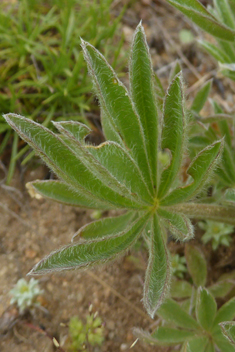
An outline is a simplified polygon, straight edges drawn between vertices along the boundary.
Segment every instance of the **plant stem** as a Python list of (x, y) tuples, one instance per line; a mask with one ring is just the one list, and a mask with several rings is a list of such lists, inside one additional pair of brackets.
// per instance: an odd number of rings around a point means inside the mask
[(181, 213), (181, 212), (193, 219), (206, 219), (221, 222), (227, 223), (235, 226), (235, 206), (230, 205), (225, 206), (219, 205), (206, 204), (196, 203), (181, 203), (183, 204), (178, 204), (174, 206), (166, 207), (170, 210)]

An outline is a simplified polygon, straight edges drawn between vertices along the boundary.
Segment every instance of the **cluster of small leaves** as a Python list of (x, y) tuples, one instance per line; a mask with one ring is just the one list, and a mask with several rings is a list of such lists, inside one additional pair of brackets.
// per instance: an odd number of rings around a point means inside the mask
[(202, 237), (202, 242), (205, 244), (212, 240), (212, 249), (215, 250), (220, 246), (218, 245), (223, 245), (228, 247), (232, 241), (231, 235), (234, 231), (234, 227), (231, 225), (223, 223), (207, 220), (208, 221), (198, 223), (199, 227), (205, 231), (205, 232)]
[(226, 325), (224, 321), (232, 321), (235, 317), (235, 298), (233, 298), (228, 301), (217, 310), (217, 305), (215, 300), (211, 293), (206, 288), (198, 287), (196, 294), (196, 301), (195, 314), (190, 314), (178, 303), (174, 300), (170, 299), (166, 300), (158, 310), (158, 314), (162, 321), (162, 325), (157, 328), (151, 335), (143, 332), (139, 330), (135, 330), (135, 334), (141, 339), (149, 343), (159, 345), (177, 345), (181, 344), (181, 352), (207, 352), (211, 351), (234, 352), (234, 346), (228, 337), (224, 335), (219, 324), (221, 324), (227, 330), (227, 334), (229, 337), (229, 330), (233, 335), (233, 325)]
[[(158, 88), (154, 74), (143, 28), (140, 23), (134, 34), (130, 63), (130, 94), (100, 52), (87, 42), (82, 41), (83, 52), (100, 103), (102, 125), (107, 141), (97, 147), (85, 143), (84, 137), (91, 132), (88, 127), (78, 122), (53, 122), (60, 134), (56, 134), (31, 120), (14, 114), (9, 114), (4, 116), (9, 125), (35, 150), (60, 179), (59, 181), (35, 181), (28, 186), (44, 197), (75, 206), (99, 209), (122, 209), (128, 211), (119, 216), (96, 221), (84, 226), (73, 240), (73, 243), (50, 254), (32, 269), (31, 274), (42, 274), (54, 271), (78, 268), (82, 269), (109, 261), (126, 252), (138, 239), (143, 234), (147, 239), (149, 250), (149, 261), (146, 273), (143, 302), (148, 312), (152, 317), (167, 295), (170, 282), (170, 261), (166, 243), (166, 228), (178, 240), (185, 240), (193, 237), (193, 227), (187, 213), (191, 217), (209, 205), (191, 202), (202, 192), (221, 156), (223, 148), (223, 140), (218, 140), (207, 146), (196, 155), (187, 169), (187, 180), (181, 178), (181, 169), (187, 149), (187, 131), (188, 118), (184, 105), (184, 92), (181, 72), (174, 76), (163, 99), (162, 114), (159, 110)], [(169, 164), (164, 167), (159, 165), (158, 154), (166, 149), (170, 156)], [(222, 208), (230, 222), (234, 222), (233, 209)], [(217, 211), (222, 211), (218, 205)]]
[(235, 2), (232, 0), (213, 0), (213, 6), (208, 6), (207, 10), (199, 0), (167, 0), (167, 2), (179, 10), (196, 24), (204, 30), (209, 33), (217, 39), (217, 45), (204, 40), (199, 41), (200, 45), (217, 60), (221, 69), (223, 74), (235, 81), (235, 47), (234, 43), (235, 33)]
[[(124, 10), (118, 18), (113, 18), (110, 8), (112, 0), (103, 0), (98, 2), (94, 0), (68, 0), (65, 7), (64, 0), (48, 1), (41, 0), (37, 1), (23, 0), (12, 4), (0, 3), (0, 58), (1, 62), (0, 71), (0, 112), (5, 113), (12, 111), (16, 111), (37, 121), (50, 128), (54, 127), (50, 123), (52, 117), (57, 120), (66, 119), (85, 121), (85, 111), (89, 111), (92, 104), (90, 91), (92, 87), (87, 77), (87, 71), (80, 49), (80, 37), (84, 37), (106, 54), (112, 53), (114, 66), (116, 66), (118, 56), (122, 47), (122, 39), (117, 34), (117, 29)], [(34, 151), (26, 156), (29, 147), (24, 145), (20, 149), (17, 134), (12, 135), (12, 131), (1, 116), (0, 118), (0, 138), (2, 142), (0, 148), (0, 156), (8, 143), (12, 143), (12, 158), (7, 181), (10, 182), (17, 159), (23, 157), (23, 165), (34, 155)], [(125, 63), (120, 58), (119, 68)], [(120, 43), (114, 48), (113, 41)]]
[[(234, 347), (232, 347), (233, 322), (227, 322), (235, 318), (235, 297), (229, 300), (217, 310), (215, 298), (223, 298), (229, 294), (234, 286), (234, 281), (235, 273), (224, 274), (213, 284), (206, 289), (205, 286), (207, 279), (207, 263), (202, 253), (197, 247), (187, 244), (185, 253), (187, 262), (187, 267), (193, 282), (192, 286), (188, 281), (181, 280), (173, 281), (171, 289), (171, 299), (166, 300), (160, 308), (157, 313), (161, 319), (161, 323), (158, 327), (151, 335), (136, 328), (134, 333), (142, 340), (150, 344), (163, 345), (177, 345), (181, 344), (181, 352), (205, 352), (218, 350), (224, 352), (234, 351)], [(175, 301), (175, 299), (180, 300), (180, 303)]]
[(42, 291), (39, 286), (38, 281), (33, 278), (32, 277), (28, 283), (24, 278), (20, 278), (15, 286), (9, 293), (12, 297), (10, 303), (12, 304), (16, 303), (18, 308), (19, 308), (20, 313), (22, 313), (27, 309), (29, 309), (36, 305), (39, 305), (39, 302), (37, 302), (37, 297), (43, 293), (43, 289)]
[(89, 347), (87, 350), (87, 346), (98, 346), (102, 345), (104, 338), (104, 329), (101, 318), (96, 314), (91, 314), (87, 315), (85, 324), (81, 319), (75, 316), (71, 318), (69, 322), (69, 335), (68, 350), (72, 352), (82, 351), (87, 352), (85, 351), (90, 351)]
[(187, 264), (187, 269), (191, 277), (192, 282), (191, 284), (185, 280), (172, 280), (171, 291), (170, 293), (172, 298), (181, 300), (182, 306), (188, 310), (193, 310), (195, 306), (196, 302), (196, 290), (200, 287), (206, 287), (208, 291), (212, 294), (214, 298), (224, 298), (231, 293), (235, 285), (235, 270), (229, 273), (225, 273), (220, 276), (215, 283), (213, 283), (209, 286), (206, 285), (207, 281), (207, 263), (203, 254), (200, 249), (193, 245), (187, 244), (185, 248), (185, 256)]

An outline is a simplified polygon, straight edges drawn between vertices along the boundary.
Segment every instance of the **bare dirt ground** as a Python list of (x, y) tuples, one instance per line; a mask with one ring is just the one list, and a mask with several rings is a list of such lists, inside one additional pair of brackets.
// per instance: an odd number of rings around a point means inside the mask
[[(20, 317), (16, 309), (10, 305), (9, 291), (21, 277), (25, 277), (34, 264), (50, 252), (69, 242), (76, 231), (91, 220), (91, 211), (85, 211), (54, 203), (43, 199), (39, 200), (30, 198), (24, 186), (27, 181), (45, 178), (49, 171), (42, 166), (36, 170), (28, 169), (24, 175), (20, 167), (9, 188), (3, 185), (0, 189), (0, 325), (0, 352), (51, 352), (56, 350), (47, 334), (54, 337), (63, 345), (69, 330), (59, 324), (63, 323), (66, 325), (71, 317), (76, 315), (84, 319), (91, 303), (105, 324), (105, 341), (101, 347), (90, 351), (95, 352), (114, 352), (127, 351), (135, 339), (131, 328), (138, 327), (149, 330), (154, 327), (154, 323), (145, 312), (141, 303), (145, 268), (147, 260), (145, 252), (134, 252), (133, 254), (137, 259), (136, 263), (131, 262), (127, 256), (107, 266), (83, 272), (73, 271), (39, 277), (40, 287), (45, 291), (39, 300), (46, 311), (35, 310), (34, 313)], [(142, 0), (134, 4), (126, 13), (123, 19), (122, 29), (126, 39), (126, 48), (128, 48), (135, 27), (142, 17), (150, 47), (154, 68), (159, 74), (166, 86), (173, 61), (179, 59), (183, 66), (187, 89), (192, 97), (205, 80), (215, 76), (216, 63), (193, 44), (185, 45), (180, 44), (178, 32), (183, 28), (190, 28), (195, 36), (200, 36), (201, 32), (178, 13), (166, 5), (164, 1)], [(228, 249), (223, 249), (216, 257), (211, 254), (211, 247), (206, 248), (209, 263), (210, 281), (213, 282), (214, 272), (212, 264), (222, 262), (222, 269), (230, 270), (234, 268), (234, 244)], [(221, 81), (215, 78), (213, 88), (213, 97), (230, 112), (233, 101), (233, 86), (225, 80)], [(171, 349), (142, 345), (138, 343), (133, 347), (132, 352), (146, 351), (150, 352), (173, 351)], [(183, 253), (182, 245), (170, 243), (170, 251)], [(7, 154), (2, 162), (7, 166)], [(227, 92), (225, 102), (223, 95)], [(112, 215), (107, 213), (102, 216)]]

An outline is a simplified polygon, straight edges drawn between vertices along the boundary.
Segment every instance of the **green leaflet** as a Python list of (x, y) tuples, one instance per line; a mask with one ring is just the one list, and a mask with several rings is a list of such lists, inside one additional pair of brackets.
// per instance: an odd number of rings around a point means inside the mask
[(206, 285), (207, 273), (207, 264), (203, 254), (197, 247), (189, 244), (187, 244), (185, 248), (185, 255), (187, 263), (187, 267), (190, 274), (193, 280), (194, 285), (197, 287), (202, 286), (202, 287)]
[(161, 306), (158, 310), (158, 316), (165, 320), (175, 324), (178, 328), (179, 327), (189, 330), (198, 330), (199, 326), (197, 322), (188, 314), (182, 309), (178, 303), (170, 299), (167, 299)]
[(214, 323), (215, 330), (220, 322), (232, 320), (235, 318), (235, 297), (233, 297), (222, 306), (218, 311), (215, 318)]
[(230, 280), (225, 281), (227, 280), (222, 281), (222, 280), (208, 287), (208, 291), (216, 298), (223, 298), (231, 291), (234, 286), (233, 282), (228, 281)]
[(215, 352), (215, 347), (213, 342), (209, 341), (208, 342), (204, 351), (207, 352)]
[(182, 68), (180, 63), (177, 59), (171, 70), (169, 78), (169, 82), (170, 82), (174, 79), (176, 75), (180, 73), (182, 70)]
[(219, 62), (223, 63), (227, 63), (231, 62), (231, 60), (229, 56), (222, 50), (217, 46), (206, 41), (202, 40), (198, 40), (198, 43), (209, 53)]
[(191, 297), (191, 296), (193, 293), (193, 288), (191, 284), (184, 280), (172, 280), (171, 286), (171, 290), (170, 294), (172, 298), (186, 298)]
[(231, 322), (233, 321), (229, 322), (224, 322), (220, 324), (222, 332), (224, 335), (228, 340), (231, 344), (231, 345), (235, 347), (235, 322)]
[(154, 75), (150, 55), (143, 27), (142, 27), (141, 22), (137, 27), (133, 39), (131, 56), (130, 61), (130, 83), (131, 97), (133, 100), (134, 105), (139, 116), (140, 120), (146, 140), (146, 146), (152, 177), (154, 184), (154, 189), (157, 189), (157, 160), (156, 156), (158, 152), (158, 113), (156, 105), (156, 99), (154, 91), (154, 81), (153, 83)]
[(174, 237), (178, 240), (184, 241), (190, 239), (188, 238), (192, 238), (194, 234), (194, 230), (192, 225), (190, 219), (185, 216), (184, 214), (174, 213), (166, 210), (160, 207), (158, 210), (158, 214), (162, 219), (164, 224), (170, 231)]
[(58, 125), (62, 127), (70, 133), (77, 141), (82, 142), (85, 137), (93, 131), (87, 126), (79, 122), (75, 121), (62, 121), (58, 123), (52, 121), (56, 128)]
[(108, 205), (105, 201), (104, 203), (93, 195), (89, 195), (81, 190), (76, 189), (69, 185), (63, 182), (57, 181), (47, 180), (49, 181), (38, 181), (30, 182), (26, 185), (29, 190), (29, 193), (33, 196), (38, 193), (42, 196), (58, 202), (63, 203), (69, 205), (76, 206), (84, 208), (99, 209), (112, 209), (116, 206)]
[(82, 46), (85, 58), (87, 62), (89, 71), (93, 80), (96, 91), (100, 100), (101, 107), (107, 117), (110, 121), (115, 130), (121, 137), (127, 149), (129, 149), (141, 170), (151, 192), (153, 192), (153, 181), (151, 177), (150, 167), (146, 147), (146, 141), (139, 117), (135, 111), (127, 90), (123, 84), (120, 81), (111, 67), (106, 61), (104, 57), (90, 44), (82, 41)]
[(151, 334), (152, 338), (156, 339), (156, 343), (159, 342), (160, 344), (167, 345), (177, 344), (185, 342), (185, 340), (189, 340), (193, 338), (195, 335), (195, 333), (190, 331), (182, 330), (166, 327), (159, 327), (159, 328)]
[(190, 199), (198, 194), (201, 190), (210, 176), (218, 161), (221, 155), (223, 148), (223, 139), (215, 142), (201, 151), (194, 159), (190, 165), (187, 171), (188, 175), (192, 176), (193, 180), (189, 185), (175, 189), (167, 196), (161, 201), (161, 205), (172, 205)]
[(205, 352), (205, 349), (208, 343), (208, 338), (206, 337), (202, 337), (198, 336), (200, 337), (195, 337), (195, 338), (188, 342), (186, 352)]
[(214, 340), (217, 346), (219, 347), (220, 351), (225, 352), (234, 352), (234, 347), (231, 343), (227, 337), (226, 335), (225, 337), (221, 331), (217, 331), (215, 335), (214, 333)]
[(200, 2), (196, 0), (167, 0), (168, 3), (175, 7), (188, 17), (195, 23), (204, 30), (214, 36), (224, 40), (233, 42), (234, 40), (235, 32), (229, 28), (222, 24), (218, 22), (214, 16), (212, 16)]
[(107, 113), (105, 113), (104, 109), (101, 108), (101, 122), (104, 135), (108, 141), (113, 141), (117, 143), (124, 148), (125, 148), (125, 145), (121, 136), (115, 128), (115, 127), (112, 121)]
[(74, 241), (74, 239), (79, 240), (81, 237), (87, 240), (88, 239), (96, 239), (101, 238), (107, 236), (111, 235), (109, 234), (115, 235), (125, 230), (125, 229), (129, 224), (133, 223), (133, 220), (136, 219), (136, 213), (132, 212), (127, 212), (126, 214), (119, 216), (114, 217), (110, 217), (95, 221), (85, 225), (77, 232), (73, 238)]
[(202, 87), (197, 93), (195, 97), (191, 106), (191, 111), (192, 109), (195, 113), (199, 113), (202, 109), (205, 104), (206, 101), (210, 92), (212, 83), (212, 80), (210, 80), (210, 81), (203, 85)]
[(225, 24), (232, 29), (234, 29), (235, 27), (234, 22), (234, 18), (228, 2), (227, 0), (213, 0), (214, 5), (221, 20), (221, 22)]
[(178, 174), (181, 164), (184, 152), (185, 135), (186, 125), (186, 120), (184, 111), (183, 102), (182, 79), (181, 74), (178, 74), (171, 83), (167, 91), (164, 103), (163, 116), (162, 141), (162, 150), (166, 149), (170, 150), (171, 154), (171, 162), (169, 166), (162, 171), (161, 180), (158, 192), (158, 198), (160, 199), (165, 196), (167, 192), (170, 188), (175, 180)]
[(212, 326), (214, 321), (217, 309), (217, 306), (215, 300), (212, 295), (211, 295), (207, 289), (200, 287), (199, 286), (197, 293), (196, 308), (196, 312), (197, 320), (202, 327), (207, 331), (211, 331)]
[[(64, 141), (72, 150), (79, 159), (94, 176), (111, 189), (115, 192), (117, 192), (121, 197), (128, 198), (135, 203), (136, 202), (145, 205), (141, 198), (135, 193), (126, 187), (125, 182), (126, 178), (123, 176), (124, 172), (119, 168), (122, 166), (117, 164), (121, 160), (124, 165), (125, 159), (129, 159), (127, 153), (123, 155), (124, 159), (123, 161), (120, 156), (120, 152), (115, 155), (103, 155), (103, 148), (101, 148), (102, 145), (96, 148), (101, 152), (99, 154), (100, 158), (98, 159), (93, 156), (89, 151), (91, 151), (93, 147), (87, 148), (84, 146), (77, 140), (74, 137), (67, 128), (67, 124), (65, 123), (54, 122), (54, 124), (57, 128), (66, 138)], [(114, 165), (114, 168), (119, 166), (118, 171), (120, 172), (114, 174), (109, 172), (109, 164)], [(103, 166), (103, 159), (110, 162), (106, 162), (107, 168)], [(115, 177), (121, 175), (122, 175), (121, 182)], [(132, 184), (135, 179), (131, 178)]]
[(160, 227), (158, 216), (155, 214), (152, 219), (151, 234), (151, 242), (149, 252), (149, 259), (148, 266), (146, 272), (144, 291), (144, 296), (143, 301), (146, 309), (149, 314), (153, 319), (156, 311), (164, 300), (169, 290), (170, 278), (170, 262), (164, 236)]
[(95, 158), (99, 163), (105, 167), (105, 169), (109, 171), (119, 182), (127, 187), (131, 194), (136, 195), (141, 199), (149, 204), (153, 204), (153, 198), (149, 191), (140, 169), (131, 156), (128, 152), (117, 143), (108, 141), (103, 143), (97, 147), (88, 146), (87, 149)]
[(115, 259), (119, 254), (123, 254), (128, 248), (130, 248), (141, 234), (149, 218), (149, 214), (145, 215), (138, 219), (121, 233), (112, 236), (112, 234), (108, 237), (103, 238), (99, 240), (88, 241), (84, 243), (76, 243), (62, 248), (52, 253), (39, 262), (31, 271), (29, 274), (38, 275), (44, 274), (53, 271), (59, 271), (80, 268), (84, 268), (103, 263), (109, 260)]

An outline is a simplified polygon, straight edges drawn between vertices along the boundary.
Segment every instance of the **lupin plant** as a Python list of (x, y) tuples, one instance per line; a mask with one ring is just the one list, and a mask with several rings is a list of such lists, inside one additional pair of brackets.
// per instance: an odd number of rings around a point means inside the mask
[(234, 352), (234, 322), (225, 320), (232, 320), (235, 316), (235, 298), (233, 297), (218, 309), (215, 299), (209, 291), (203, 287), (198, 287), (196, 294), (196, 299), (195, 314), (186, 312), (184, 308), (174, 300), (168, 299), (162, 304), (157, 313), (161, 319), (161, 323), (153, 333), (149, 334), (138, 329), (135, 329), (135, 335), (142, 340), (153, 345), (162, 345), (164, 346), (181, 345), (180, 352), (213, 352), (217, 351), (224, 352)]
[[(120, 216), (97, 220), (81, 228), (71, 244), (53, 252), (43, 259), (30, 271), (30, 275), (39, 275), (51, 272), (77, 268), (82, 269), (110, 261), (125, 253), (143, 235), (147, 241), (149, 250), (149, 262), (146, 272), (143, 303), (151, 318), (166, 298), (169, 290), (171, 273), (170, 260), (166, 243), (166, 229), (170, 231), (176, 240), (184, 241), (193, 237), (193, 227), (189, 218), (215, 219), (234, 224), (234, 207), (200, 203), (198, 197), (209, 181), (213, 171), (219, 162), (223, 147), (223, 139), (215, 141), (199, 152), (192, 161), (187, 170), (188, 177), (186, 181), (181, 177), (181, 170), (187, 150), (188, 118), (184, 106), (184, 92), (182, 74), (178, 73), (172, 80), (165, 95), (161, 114), (156, 95), (155, 78), (143, 26), (139, 24), (134, 35), (130, 60), (130, 93), (125, 87), (102, 55), (89, 43), (82, 41), (83, 52), (100, 104), (103, 131), (107, 141), (97, 146), (86, 144), (84, 138), (92, 131), (86, 126), (77, 122), (53, 122), (60, 133), (56, 134), (31, 120), (15, 114), (8, 114), (4, 117), (11, 126), (36, 152), (52, 170), (60, 180), (34, 181), (28, 185), (32, 192), (53, 200), (79, 207), (103, 210), (116, 209), (127, 211)], [(167, 151), (170, 157), (169, 162), (165, 167), (159, 166), (158, 154), (163, 151)]]

